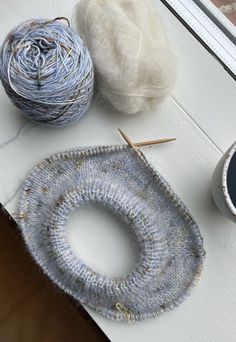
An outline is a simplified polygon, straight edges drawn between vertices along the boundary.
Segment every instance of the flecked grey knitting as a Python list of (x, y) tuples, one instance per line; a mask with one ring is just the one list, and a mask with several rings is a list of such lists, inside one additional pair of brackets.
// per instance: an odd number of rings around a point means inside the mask
[[(190, 292), (200, 276), (205, 253), (199, 229), (186, 208), (163, 179), (149, 164), (141, 152), (125, 145), (117, 146), (83, 148), (53, 155), (36, 166), (25, 180), (20, 200), (19, 213), (21, 218), (19, 222), (27, 247), (37, 262), (48, 276), (61, 288), (81, 303), (85, 304), (111, 319), (135, 321), (158, 315), (177, 306)], [(140, 257), (135, 269), (127, 277), (111, 279), (95, 272), (74, 254), (66, 238), (65, 225), (73, 208), (94, 202), (112, 211), (124, 221), (128, 229), (132, 230), (140, 251)]]

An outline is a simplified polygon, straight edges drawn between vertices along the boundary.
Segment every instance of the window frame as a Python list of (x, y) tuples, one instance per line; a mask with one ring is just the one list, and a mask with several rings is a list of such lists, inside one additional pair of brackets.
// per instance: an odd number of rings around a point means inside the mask
[(166, 5), (189, 30), (221, 63), (234, 79), (236, 79), (236, 46), (234, 42), (235, 37), (232, 30), (226, 32), (227, 27), (222, 27), (222, 23), (219, 18), (214, 17), (213, 12), (209, 16), (209, 8), (203, 7), (208, 0), (161, 0), (162, 3)]

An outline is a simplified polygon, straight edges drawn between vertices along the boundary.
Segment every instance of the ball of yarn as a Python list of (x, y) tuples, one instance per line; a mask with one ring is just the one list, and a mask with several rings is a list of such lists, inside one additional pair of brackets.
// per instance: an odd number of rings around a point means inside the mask
[(80, 0), (76, 8), (76, 13), (75, 18), (78, 31), (90, 50), (98, 80), (98, 88), (101, 96), (108, 100), (117, 110), (128, 114), (132, 114), (148, 110), (157, 104), (168, 94), (172, 87), (176, 76), (176, 65), (174, 55), (169, 46), (166, 35), (155, 5), (153, 0)]
[(3, 43), (0, 53), (0, 75), (2, 83), (6, 91), (10, 98), (17, 107), (23, 110), (27, 117), (31, 118), (32, 120), (52, 126), (61, 126), (71, 124), (77, 122), (87, 110), (93, 94), (94, 73), (93, 66), (89, 52), (78, 34), (69, 27), (58, 20), (64, 18), (57, 18), (53, 20), (42, 19), (27, 21), (13, 29), (8, 35)]

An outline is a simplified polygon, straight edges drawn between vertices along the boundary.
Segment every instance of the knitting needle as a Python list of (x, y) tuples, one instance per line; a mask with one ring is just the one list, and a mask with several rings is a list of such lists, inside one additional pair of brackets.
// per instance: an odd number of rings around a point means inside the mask
[(135, 145), (123, 131), (119, 128), (118, 129), (118, 130), (124, 139), (128, 144), (129, 145), (134, 148), (137, 147)]
[(145, 146), (152, 145), (160, 144), (169, 142), (174, 141), (177, 139), (175, 138), (167, 138), (156, 140), (145, 141), (136, 143), (133, 143), (127, 135), (119, 128), (118, 129), (120, 133), (124, 139), (128, 144), (129, 145), (134, 148), (139, 147)]
[(136, 146), (134, 147), (138, 147), (150, 145), (160, 144), (169, 142), (174, 141), (177, 139), (175, 138), (166, 138), (157, 140), (146, 141), (133, 144)]

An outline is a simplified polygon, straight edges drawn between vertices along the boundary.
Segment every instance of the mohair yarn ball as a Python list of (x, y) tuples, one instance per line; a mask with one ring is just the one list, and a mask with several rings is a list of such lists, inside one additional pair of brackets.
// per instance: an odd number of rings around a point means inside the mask
[(64, 18), (57, 18), (53, 20), (44, 19), (30, 20), (23, 23), (11, 31), (9, 33), (2, 45), (0, 53), (0, 75), (2, 83), (8, 95), (15, 105), (23, 111), (27, 117), (37, 122), (53, 126), (61, 126), (71, 124), (77, 122), (86, 111), (93, 95), (93, 91), (94, 75), (93, 66), (89, 52), (78, 34), (65, 24), (59, 20)]
[(165, 31), (158, 14), (155, 2), (150, 0), (81, 0), (76, 7), (75, 24), (79, 32), (89, 49), (94, 63), (95, 71), (98, 82), (98, 90), (102, 97), (106, 99), (119, 111), (129, 114), (133, 114), (149, 110), (156, 106), (170, 91), (174, 83), (176, 76), (176, 68), (175, 57), (169, 46)]

